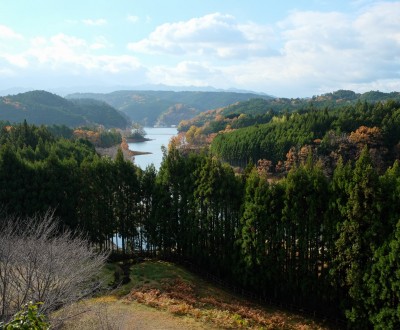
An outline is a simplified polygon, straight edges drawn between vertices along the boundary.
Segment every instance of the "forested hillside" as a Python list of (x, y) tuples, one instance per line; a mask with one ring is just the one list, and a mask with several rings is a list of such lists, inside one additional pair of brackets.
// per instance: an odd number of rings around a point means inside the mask
[(204, 92), (184, 91), (180, 92), (164, 91), (118, 91), (108, 94), (82, 93), (67, 95), (67, 99), (87, 98), (100, 100), (106, 102), (117, 109), (122, 111), (128, 115), (132, 120), (146, 126), (160, 125), (161, 126), (178, 125), (180, 121), (189, 119), (201, 112), (207, 110), (221, 107), (241, 101), (257, 98), (269, 99), (272, 97), (265, 95), (260, 95), (249, 93), (221, 92)]
[(250, 162), (263, 167), (270, 174), (281, 176), (286, 174), (294, 166), (305, 163), (308, 157), (312, 157), (313, 161), (322, 163), (326, 174), (331, 175), (337, 162), (341, 158), (345, 161), (357, 159), (364, 146), (368, 146), (370, 154), (380, 174), (399, 157), (400, 123), (399, 116), (400, 102), (398, 93), (369, 92), (360, 95), (350, 91), (340, 91), (312, 98), (314, 99), (297, 101), (282, 108), (273, 106), (274, 100), (254, 99), (214, 110), (204, 112), (190, 120), (181, 122), (178, 128), (180, 132), (173, 142), (181, 150), (197, 150), (203, 148), (210, 149), (213, 155), (235, 166), (243, 168)]
[(299, 112), (272, 116), (268, 123), (248, 127), (218, 134), (212, 142), (211, 151), (220, 158), (236, 165), (244, 166), (249, 161), (256, 163), (261, 159), (269, 162), (269, 171), (278, 173), (287, 170), (301, 162), (305, 162), (308, 156), (312, 156), (315, 162), (319, 160), (325, 166), (327, 171), (331, 170), (340, 158), (346, 160), (354, 160), (358, 157), (365, 145), (369, 148), (373, 161), (379, 171), (383, 171), (399, 157), (400, 125), (400, 103), (395, 101), (368, 103), (359, 101), (355, 104), (331, 109), (326, 108), (322, 110), (316, 109), (312, 106)]
[(33, 91), (15, 95), (11, 95), (0, 98), (0, 120), (6, 120), (10, 122), (22, 122), (26, 119), (28, 123), (40, 125), (40, 124), (51, 125), (65, 125), (71, 127), (75, 127), (87, 125), (101, 125), (107, 128), (116, 127), (121, 128), (125, 128), (129, 126), (129, 119), (106, 103), (88, 99), (71, 101), (45, 91)]
[(338, 90), (338, 91), (308, 98), (301, 98), (290, 99), (286, 98), (254, 99), (235, 103), (222, 108), (214, 109), (198, 114), (196, 117), (180, 122), (178, 129), (181, 132), (186, 132), (193, 126), (197, 127), (198, 134), (206, 134), (215, 133), (227, 129), (235, 129), (269, 122), (274, 115), (296, 112), (302, 113), (311, 109), (330, 110), (344, 107), (354, 105), (360, 102), (374, 103), (391, 100), (400, 101), (400, 92), (385, 93), (374, 91), (358, 94), (352, 91), (344, 90)]
[[(354, 160), (345, 161), (340, 157), (331, 176), (325, 175), (322, 164), (313, 162), (313, 157), (307, 157), (306, 162), (293, 166), (286, 177), (273, 183), (268, 181), (268, 172), (262, 167), (248, 166), (242, 175), (235, 174), (230, 166), (222, 163), (212, 155), (195, 153), (183, 154), (173, 146), (166, 152), (159, 173), (152, 166), (143, 171), (123, 159), (120, 152), (115, 161), (99, 157), (90, 142), (83, 140), (70, 140), (54, 137), (46, 128), (23, 124), (11, 127), (3, 123), (0, 128), (0, 209), (10, 214), (30, 215), (53, 208), (65, 226), (83, 229), (96, 247), (116, 249), (116, 236), (120, 238), (120, 252), (127, 253), (144, 251), (157, 256), (190, 261), (237, 287), (242, 287), (265, 299), (280, 305), (309, 311), (331, 320), (346, 320), (349, 327), (360, 329), (376, 328), (395, 329), (400, 327), (398, 308), (400, 300), (400, 222), (400, 168), (397, 160), (386, 169), (379, 168), (373, 160), (370, 145), (366, 144)], [(398, 126), (394, 121), (397, 103), (387, 103), (370, 107), (369, 116), (388, 113), (387, 126), (394, 128), (392, 138), (399, 140), (397, 134)], [(359, 125), (357, 113), (348, 112), (347, 123), (352, 127)]]

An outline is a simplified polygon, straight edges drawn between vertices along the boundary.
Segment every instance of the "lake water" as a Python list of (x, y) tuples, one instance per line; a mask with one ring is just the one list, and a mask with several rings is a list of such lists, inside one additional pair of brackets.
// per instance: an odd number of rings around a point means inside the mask
[(141, 168), (144, 169), (149, 165), (153, 163), (156, 169), (158, 170), (161, 164), (163, 154), (162, 156), (161, 146), (163, 145), (167, 147), (172, 136), (177, 134), (177, 128), (162, 128), (144, 127), (147, 134), (145, 138), (152, 139), (149, 141), (133, 143), (128, 143), (129, 149), (134, 151), (149, 152), (152, 154), (140, 155), (135, 156), (134, 163)]

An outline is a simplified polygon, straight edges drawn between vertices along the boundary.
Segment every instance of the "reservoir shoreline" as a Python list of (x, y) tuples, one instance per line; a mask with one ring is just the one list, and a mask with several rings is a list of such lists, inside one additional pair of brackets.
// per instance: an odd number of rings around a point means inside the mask
[(162, 159), (163, 154), (161, 148), (163, 146), (168, 147), (170, 139), (178, 133), (176, 128), (145, 127), (146, 134), (146, 141), (136, 142), (127, 142), (129, 150), (135, 153), (134, 162), (136, 165), (144, 169), (149, 165), (153, 163), (156, 169), (158, 170), (160, 166)]

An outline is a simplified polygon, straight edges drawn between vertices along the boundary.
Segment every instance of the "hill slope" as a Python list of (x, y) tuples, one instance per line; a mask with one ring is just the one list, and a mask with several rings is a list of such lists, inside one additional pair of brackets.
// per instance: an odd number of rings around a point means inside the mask
[[(135, 322), (135, 329), (258, 329), (330, 329), (327, 325), (297, 314), (273, 307), (267, 307), (257, 304), (214, 285), (200, 278), (187, 270), (172, 263), (160, 261), (147, 261), (131, 266), (130, 271), (131, 282), (117, 288), (113, 295), (105, 295), (89, 300), (85, 304), (89, 311), (77, 319), (72, 319), (71, 324), (66, 324), (62, 329), (66, 330), (79, 328), (86, 329), (100, 328), (98, 324), (105, 321), (105, 314), (109, 323), (124, 329)], [(107, 281), (112, 281), (112, 275), (120, 266), (111, 263), (104, 271), (104, 276)], [(92, 313), (98, 309), (102, 308), (101, 313)], [(137, 314), (142, 315), (142, 320), (137, 319)], [(61, 312), (64, 314), (69, 310), (65, 309)], [(79, 307), (82, 313), (82, 303)], [(154, 307), (150, 310), (146, 306)]]
[(24, 120), (31, 124), (41, 124), (50, 125), (54, 124), (63, 125), (74, 127), (85, 125), (102, 125), (107, 128), (111, 127), (126, 128), (129, 124), (129, 120), (122, 114), (107, 104), (96, 100), (77, 100), (71, 101), (54, 94), (44, 91), (33, 91), (10, 96), (0, 97), (0, 120), (12, 122), (21, 122)]
[(161, 125), (177, 125), (182, 120), (190, 119), (199, 113), (206, 110), (218, 108), (241, 101), (245, 101), (254, 98), (272, 99), (266, 95), (259, 95), (251, 93), (219, 92), (203, 92), (185, 91), (181, 92), (163, 91), (117, 91), (109, 94), (81, 93), (68, 95), (67, 99), (88, 98), (100, 100), (106, 102), (117, 109), (122, 111), (128, 115), (133, 121), (138, 122), (146, 126)]
[(200, 127), (206, 124), (208, 133), (215, 133), (225, 129), (228, 124), (233, 128), (240, 128), (257, 124), (265, 123), (272, 119), (273, 115), (285, 112), (303, 112), (311, 108), (318, 109), (334, 109), (339, 107), (355, 105), (358, 102), (367, 102), (372, 103), (390, 100), (400, 101), (400, 92), (385, 93), (377, 91), (372, 91), (360, 94), (347, 90), (339, 90), (334, 92), (308, 98), (298, 98), (294, 99), (284, 98), (259, 98), (242, 101), (209, 111), (202, 112), (188, 120), (181, 121), (178, 129), (181, 131), (187, 131), (192, 125)]
[[(261, 159), (270, 161), (271, 172), (281, 172), (285, 170), (284, 166), (278, 165), (284, 163), (287, 171), (294, 164), (305, 161), (309, 155), (320, 161), (328, 173), (332, 173), (337, 161), (341, 158), (344, 162), (355, 161), (365, 146), (371, 151), (371, 159), (378, 170), (381, 174), (399, 158), (400, 134), (400, 101), (389, 100), (369, 103), (360, 102), (335, 108), (319, 110), (314, 107), (305, 108), (297, 112), (271, 115), (268, 122), (254, 124), (234, 130), (230, 129), (217, 134), (211, 143), (211, 151), (220, 158), (236, 166), (245, 166), (250, 158), (255, 164)], [(225, 125), (225, 120), (219, 121)], [(208, 127), (213, 127), (209, 122)]]

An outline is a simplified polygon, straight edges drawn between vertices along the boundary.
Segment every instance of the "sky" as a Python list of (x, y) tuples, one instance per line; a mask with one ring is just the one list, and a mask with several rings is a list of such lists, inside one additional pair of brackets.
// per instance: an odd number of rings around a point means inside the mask
[(280, 97), (309, 97), (342, 89), (349, 89), (360, 93), (372, 90), (387, 92), (400, 91), (400, 1), (338, 0), (178, 0), (79, 0), (60, 1), (56, 0), (0, 0), (0, 90), (18, 87), (32, 89), (70, 88), (80, 92), (93, 91), (96, 87), (113, 88), (128, 88), (150, 84), (161, 84), (173, 86), (210, 86), (223, 89), (235, 88), (261, 92)]

